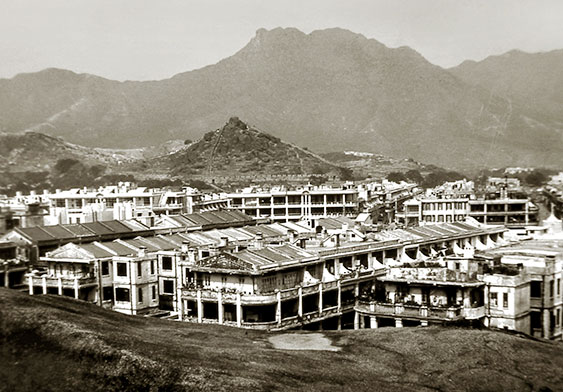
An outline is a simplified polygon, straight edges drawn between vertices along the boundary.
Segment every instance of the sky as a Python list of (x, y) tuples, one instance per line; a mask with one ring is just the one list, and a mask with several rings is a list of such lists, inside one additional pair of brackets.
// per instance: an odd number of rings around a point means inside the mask
[(0, 78), (9, 78), (21, 72), (32, 72), (51, 67), (68, 69), (81, 73), (89, 73), (116, 80), (156, 80), (168, 78), (175, 74), (212, 64), (235, 53), (247, 44), (259, 28), (295, 27), (305, 32), (332, 27), (341, 27), (377, 40), (390, 47), (410, 46), (432, 63), (445, 67), (454, 66), (468, 59), (478, 60), (514, 49), (536, 52), (563, 48), (563, 0), (557, 0), (321, 0), (162, 0), (158, 1), (136, 0), (0, 0)]

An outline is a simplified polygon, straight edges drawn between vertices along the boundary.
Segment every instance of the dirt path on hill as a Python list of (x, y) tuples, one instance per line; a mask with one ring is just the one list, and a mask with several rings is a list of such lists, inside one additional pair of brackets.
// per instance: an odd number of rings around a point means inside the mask
[(268, 338), (269, 342), (273, 345), (275, 349), (290, 350), (300, 350), (335, 351), (340, 351), (341, 347), (333, 346), (331, 340), (321, 333), (287, 333), (283, 334), (275, 335)]

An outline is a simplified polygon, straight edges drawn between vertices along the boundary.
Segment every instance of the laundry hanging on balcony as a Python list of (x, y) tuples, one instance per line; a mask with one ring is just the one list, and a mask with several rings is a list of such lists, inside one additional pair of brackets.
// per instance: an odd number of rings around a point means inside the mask
[(405, 252), (403, 252), (401, 256), (401, 262), (404, 263), (410, 263), (415, 261), (415, 260), (408, 256), (409, 255)]
[(416, 259), (418, 260), (422, 260), (425, 261), (429, 259), (429, 257), (424, 254), (419, 248), (417, 251)]
[(353, 273), (353, 271), (347, 268), (342, 264), (339, 264), (339, 269), (338, 267), (339, 275), (348, 275)]
[(304, 274), (303, 281), (306, 285), (318, 283), (320, 280), (315, 278), (307, 271), (305, 271)]
[(453, 252), (457, 255), (460, 256), (464, 255), (465, 251), (456, 243), (458, 242), (454, 242), (453, 248)]
[(487, 246), (482, 243), (479, 238), (476, 241), (476, 246), (475, 246), (477, 250), (481, 251), (489, 249), (487, 247)]
[(337, 280), (335, 276), (332, 274), (325, 268), (323, 271), (322, 282), (331, 282)]

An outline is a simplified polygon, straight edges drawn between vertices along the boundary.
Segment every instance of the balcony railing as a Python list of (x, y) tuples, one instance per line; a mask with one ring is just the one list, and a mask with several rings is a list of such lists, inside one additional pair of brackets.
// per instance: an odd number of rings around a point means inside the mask
[(471, 319), (483, 317), (485, 313), (483, 307), (465, 309), (458, 305), (446, 307), (439, 307), (424, 305), (412, 305), (400, 303), (368, 302), (363, 301), (356, 307), (359, 312), (383, 316), (401, 317), (423, 319), (450, 320), (455, 320), (463, 317)]
[(95, 276), (72, 277), (57, 277), (44, 275), (42, 276), (32, 276), (31, 278), (34, 286), (39, 286), (43, 284), (43, 279), (45, 279), (47, 286), (52, 287), (57, 287), (60, 278), (63, 288), (74, 288), (75, 280), (78, 280), (78, 284), (79, 286), (91, 284), (96, 284), (97, 280)]

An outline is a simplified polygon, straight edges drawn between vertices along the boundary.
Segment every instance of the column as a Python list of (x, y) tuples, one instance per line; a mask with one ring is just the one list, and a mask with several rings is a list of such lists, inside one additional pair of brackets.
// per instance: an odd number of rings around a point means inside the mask
[(378, 328), (377, 317), (375, 316), (370, 316), (370, 328), (372, 329), (376, 329)]
[(358, 311), (355, 311), (354, 314), (354, 329), (356, 330), (360, 328), (360, 315)]
[(4, 287), (8, 288), (9, 286), (9, 273), (8, 266), (7, 263), (4, 267)]
[(60, 276), (58, 279), (58, 295), (62, 296), (63, 294), (63, 290), (62, 279)]
[(238, 292), (236, 298), (236, 312), (237, 326), (240, 327), (242, 326), (242, 313), (241, 296), (240, 292)]
[(47, 294), (47, 287), (46, 276), (43, 276), (42, 279), (42, 292), (43, 294)]
[(201, 290), (199, 289), (198, 288), (196, 293), (197, 307), (197, 313), (198, 323), (201, 323), (203, 318), (203, 305), (201, 297)]
[[(378, 327), (377, 321), (377, 317), (373, 315), (371, 315), (370, 318), (370, 328), (373, 329), (377, 329)], [(370, 306), (370, 312), (374, 313), (376, 307), (375, 302), (371, 302), (369, 306)]]
[(281, 292), (279, 291), (277, 291), (276, 295), (277, 299), (276, 312), (276, 320), (279, 327), (281, 325), (282, 317), (282, 312), (281, 305), (282, 307), (281, 298)]
[(26, 277), (28, 277), (28, 281), (29, 295), (33, 295), (34, 294), (33, 289), (33, 279), (31, 275), (31, 274)]
[(77, 299), (79, 298), (79, 289), (78, 278), (75, 278), (74, 281), (74, 298)]
[(337, 282), (337, 293), (338, 291), (337, 298), (337, 311), (340, 312), (341, 310), (341, 304), (342, 306), (341, 299), (341, 283), (340, 278)]
[(341, 330), (342, 328), (341, 316), (338, 316), (337, 329), (337, 330)]
[(219, 291), (218, 294), (218, 320), (219, 324), (223, 324), (224, 314), (223, 304), (222, 297), (222, 291)]
[(320, 282), (318, 292), (319, 290), (319, 299), (318, 303), (319, 315), (321, 315), (323, 310), (323, 297), (322, 299), (323, 293), (323, 286), (322, 282)]
[(400, 318), (395, 318), (395, 327), (398, 328), (402, 328), (403, 326), (402, 319)]
[(302, 287), (299, 287), (298, 290), (298, 317), (303, 317), (303, 304), (302, 291)]

